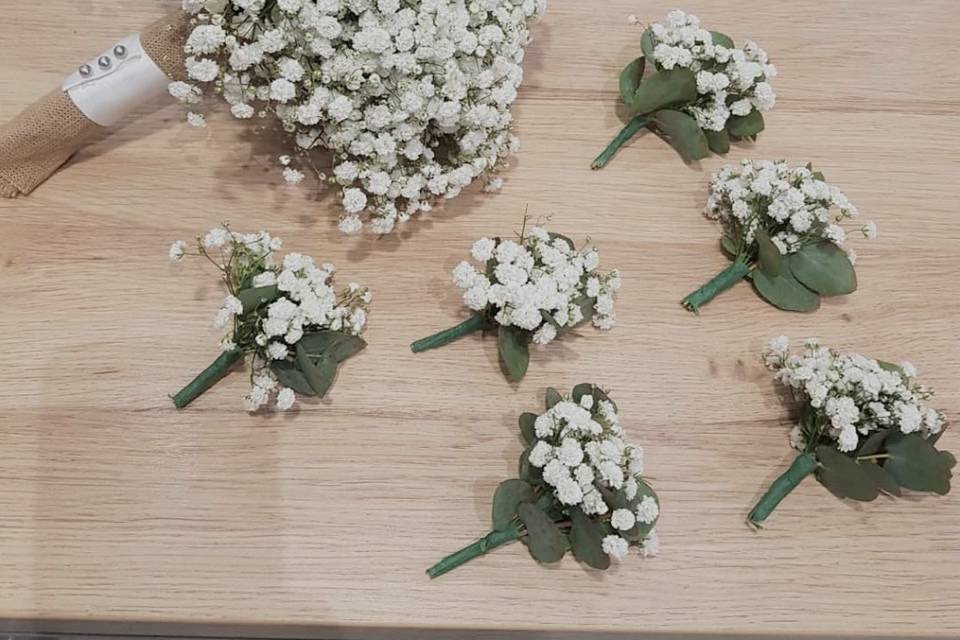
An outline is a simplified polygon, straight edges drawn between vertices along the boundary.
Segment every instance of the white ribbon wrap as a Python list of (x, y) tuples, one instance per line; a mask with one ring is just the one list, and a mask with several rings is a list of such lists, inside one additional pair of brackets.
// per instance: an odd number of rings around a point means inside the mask
[[(170, 81), (164, 73), (146, 53), (140, 42), (139, 34), (131, 34), (80, 68), (90, 71), (85, 75), (79, 70), (68, 77), (62, 84), (62, 88), (70, 97), (80, 111), (93, 122), (105, 127), (111, 126), (143, 104), (152, 100), (165, 93)], [(108, 60), (110, 65), (101, 66), (100, 62)]]

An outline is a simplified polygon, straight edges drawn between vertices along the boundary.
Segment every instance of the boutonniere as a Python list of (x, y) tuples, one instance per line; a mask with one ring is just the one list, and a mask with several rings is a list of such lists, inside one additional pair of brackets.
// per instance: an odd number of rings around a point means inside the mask
[[(791, 167), (785, 162), (743, 160), (739, 165), (727, 165), (713, 175), (705, 212), (706, 216), (721, 223), (723, 233), (719, 246), (732, 264), (682, 301), (683, 306), (695, 313), (706, 303), (744, 278), (750, 279), (757, 293), (774, 306), (788, 311), (812, 311), (819, 308), (821, 296), (834, 296), (852, 293), (858, 287), (854, 265), (856, 256), (852, 249), (845, 248), (847, 233), (840, 224), (857, 216), (857, 209), (839, 189), (825, 182), (823, 175), (810, 167)], [(869, 222), (859, 228), (868, 240), (876, 237), (876, 224)]]
[(547, 391), (545, 412), (541, 414), (523, 413), (519, 420), (520, 433), (526, 448), (520, 458), (519, 477), (502, 482), (493, 495), (491, 531), (481, 539), (442, 560), (426, 572), (433, 579), (507, 543), (521, 539), (535, 560), (542, 563), (559, 562), (569, 548), (578, 560), (593, 568), (606, 570), (614, 559), (624, 559), (632, 545), (640, 548), (641, 555), (656, 555), (658, 542), (654, 528), (660, 514), (658, 497), (650, 485), (643, 480), (644, 455), (642, 448), (626, 441), (615, 404), (603, 390), (592, 384), (579, 384), (565, 397), (552, 388)]
[(751, 40), (738, 49), (729, 35), (701, 28), (698, 17), (676, 10), (669, 13), (664, 24), (654, 23), (641, 36), (642, 56), (627, 64), (620, 76), (620, 95), (633, 117), (623, 129), (593, 163), (594, 170), (604, 168), (623, 145), (646, 127), (665, 138), (687, 162), (705, 158), (710, 151), (721, 154), (728, 152), (731, 140), (754, 139), (765, 128), (762, 113), (774, 107), (775, 94), (769, 80), (777, 75), (775, 67), (769, 63), (767, 53)]
[[(523, 76), (522, 62), (533, 24), (545, 12), (546, 0), (466, 2), (461, 0), (263, 1), (185, 0), (193, 28), (186, 44), (188, 80), (171, 84), (170, 92), (193, 109), (187, 116), (192, 125), (204, 126), (204, 117), (192, 106), (201, 102), (204, 92), (220, 94), (236, 119), (275, 119), (292, 140), (286, 154), (278, 157), (285, 181), (299, 184), (309, 172), (335, 190), (342, 208), (340, 228), (344, 233), (357, 233), (366, 221), (377, 234), (391, 233), (398, 223), (431, 209), (436, 201), (457, 197), (467, 186), (479, 181), (491, 192), (500, 188), (498, 173), (518, 146), (512, 110)], [(332, 171), (321, 171), (315, 162), (318, 150), (332, 155)]]
[(947, 495), (956, 459), (952, 454), (934, 447), (946, 427), (943, 414), (926, 404), (934, 393), (916, 381), (917, 370), (908, 361), (897, 365), (856, 354), (845, 354), (819, 346), (815, 340), (808, 340), (802, 355), (791, 355), (787, 337), (773, 339), (764, 357), (768, 368), (775, 372), (775, 380), (791, 391), (799, 410), (799, 422), (790, 433), (791, 446), (801, 452), (788, 470), (773, 483), (749, 515), (749, 522), (759, 527), (782, 500), (807, 476), (812, 474), (837, 497), (871, 502), (881, 493), (900, 497), (902, 489)]
[(245, 399), (246, 409), (252, 412), (265, 405), (275, 393), (278, 408), (285, 410), (293, 405), (296, 395), (324, 397), (335, 379), (338, 365), (364, 348), (366, 344), (359, 336), (365, 327), (370, 295), (369, 290), (353, 283), (338, 293), (333, 288), (334, 265), (330, 264), (316, 265), (312, 258), (298, 253), (288, 253), (279, 265), (274, 263), (274, 254), (282, 243), (267, 233), (238, 234), (223, 226), (197, 238), (194, 251), (183, 241), (175, 242), (170, 249), (170, 261), (179, 262), (187, 255), (203, 257), (211, 262), (221, 273), (223, 283), (228, 293), (214, 320), (215, 327), (227, 329), (221, 341), (221, 355), (173, 398), (176, 408), (183, 408), (211, 387), (239, 361), (251, 355), (251, 388)]
[(497, 331), (501, 367), (510, 381), (520, 381), (528, 369), (530, 343), (547, 345), (563, 333), (589, 321), (603, 331), (614, 326), (614, 293), (621, 285), (618, 271), (603, 274), (598, 272), (599, 252), (591, 246), (578, 250), (569, 238), (535, 226), (527, 233), (522, 231), (519, 241), (483, 238), (473, 244), (472, 257), (484, 266), (479, 269), (464, 260), (453, 271), (453, 281), (463, 292), (463, 301), (472, 312), (470, 318), (457, 326), (412, 343), (412, 350), (416, 353), (443, 346), (465, 335), (478, 331)]

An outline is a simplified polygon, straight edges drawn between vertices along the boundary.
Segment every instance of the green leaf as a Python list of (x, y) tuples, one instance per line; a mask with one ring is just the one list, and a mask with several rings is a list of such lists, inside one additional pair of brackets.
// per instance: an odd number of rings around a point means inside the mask
[(786, 263), (786, 259), (776, 246), (771, 240), (765, 229), (761, 228), (757, 228), (755, 235), (758, 247), (758, 269), (770, 278), (774, 278), (783, 274), (785, 270)]
[(337, 362), (342, 362), (365, 348), (368, 344), (359, 337), (344, 332), (328, 330), (305, 333), (297, 345), (302, 346), (309, 356), (315, 359), (325, 355), (329, 356)]
[(546, 410), (550, 410), (553, 406), (562, 401), (562, 395), (554, 388), (551, 387), (546, 390), (545, 400), (545, 404)]
[(613, 407), (615, 411), (619, 411), (617, 405), (603, 389), (598, 386), (594, 386), (594, 396), (597, 401), (601, 400), (609, 402)]
[(766, 300), (775, 306), (784, 310), (804, 312), (813, 311), (820, 307), (820, 296), (805, 287), (788, 272), (772, 278), (766, 275), (761, 271), (755, 269), (752, 273), (752, 282), (758, 293)]
[(816, 455), (820, 466), (817, 471), (817, 478), (824, 486), (838, 497), (862, 501), (873, 501), (879, 494), (879, 487), (874, 477), (852, 458), (827, 445), (817, 446)]
[(895, 428), (890, 428), (873, 432), (865, 439), (857, 450), (856, 455), (861, 457), (875, 454), (880, 450), (883, 443), (887, 437)]
[(891, 372), (894, 372), (899, 374), (904, 375), (904, 372), (901, 366), (890, 362), (881, 360), (877, 360), (878, 364), (881, 369)]
[(271, 369), (278, 379), (279, 383), (294, 390), (296, 393), (307, 396), (316, 396), (315, 392), (305, 376), (292, 362), (285, 360), (276, 360), (271, 362)]
[(720, 241), (720, 245), (722, 250), (727, 257), (732, 260), (736, 258), (738, 252), (737, 243), (727, 235), (723, 235)]
[(582, 319), (570, 328), (580, 326), (590, 321), (594, 315), (596, 299), (586, 296), (582, 296), (574, 300), (574, 304), (580, 307)]
[(501, 483), (495, 491), (492, 504), (492, 526), (495, 531), (504, 531), (509, 527), (517, 515), (518, 506), (522, 503), (533, 502), (535, 497), (532, 486), (527, 482), (517, 479), (510, 479)]
[(651, 116), (651, 120), (655, 125), (658, 131), (666, 137), (668, 142), (681, 156), (685, 162), (689, 162), (702, 159), (709, 155), (709, 148), (706, 136), (693, 117), (679, 111), (664, 109), (658, 111)]
[(610, 567), (610, 557), (603, 551), (602, 544), (604, 532), (600, 525), (582, 512), (579, 508), (574, 507), (569, 510), (571, 519), (570, 541), (573, 552), (576, 558), (585, 564), (596, 569), (604, 570)]
[(644, 57), (639, 57), (627, 65), (621, 73), (619, 80), (620, 93), (624, 102), (628, 104), (641, 83), (646, 61)]
[(765, 126), (762, 114), (755, 109), (745, 116), (731, 116), (728, 120), (726, 128), (730, 136), (737, 138), (749, 138), (755, 136), (761, 132)]
[(576, 250), (576, 245), (573, 240), (569, 237), (565, 235), (555, 232), (548, 232), (548, 235), (551, 241), (558, 239), (562, 240), (569, 245), (571, 250)]
[(720, 154), (726, 154), (730, 148), (730, 137), (726, 130), (717, 131), (704, 129), (703, 132), (707, 140), (709, 149), (715, 153)]
[(501, 364), (504, 371), (509, 380), (515, 382), (522, 380), (528, 368), (529, 362), (528, 336), (523, 330), (511, 325), (500, 325), (498, 329), (498, 341)]
[(735, 48), (734, 42), (732, 38), (723, 33), (716, 31), (711, 31), (712, 39), (713, 44), (722, 46), (728, 48)]
[(241, 291), (236, 295), (243, 307), (243, 313), (245, 314), (255, 310), (261, 305), (271, 303), (280, 297), (280, 293), (277, 285), (271, 285), (267, 286), (249, 288)]
[(519, 479), (529, 482), (535, 482), (539, 480), (541, 475), (540, 469), (532, 466), (529, 461), (529, 455), (533, 447), (533, 444), (529, 444), (525, 450), (521, 453), (518, 464), (518, 475)]
[(520, 503), (518, 510), (518, 514), (526, 529), (526, 535), (524, 541), (533, 557), (540, 563), (550, 563), (559, 561), (565, 553), (567, 546), (567, 542), (564, 536), (553, 520), (542, 510), (534, 505), (527, 503)]
[(688, 69), (659, 70), (641, 83), (631, 97), (624, 101), (634, 114), (649, 114), (668, 107), (688, 104), (698, 98), (696, 78), (692, 71)]
[(536, 441), (535, 422), (538, 415), (527, 412), (522, 414), (519, 419), (519, 425), (522, 437), (526, 445), (532, 444)]
[(900, 486), (892, 476), (880, 466), (870, 461), (863, 461), (858, 464), (872, 479), (879, 489), (885, 493), (896, 496), (901, 496)]
[(857, 289), (857, 278), (852, 264), (844, 251), (828, 240), (810, 245), (791, 255), (789, 261), (791, 272), (805, 286), (825, 296), (842, 295), (851, 293)]
[(296, 349), (296, 364), (317, 396), (324, 397), (335, 379), (337, 368), (337, 362), (331, 356), (324, 354), (315, 361), (298, 342)]
[(572, 397), (574, 402), (579, 404), (582, 397), (586, 395), (594, 395), (593, 391), (596, 386), (591, 383), (580, 383), (573, 388), (572, 393)]
[(941, 457), (942, 457), (947, 468), (952, 470), (957, 464), (957, 459), (951, 452), (947, 451), (939, 451)]
[(950, 491), (951, 467), (951, 460), (941, 455), (939, 451), (918, 433), (904, 434), (895, 431), (887, 439), (886, 453), (890, 456), (884, 463), (883, 468), (903, 487), (917, 491), (928, 491), (943, 495)]
[(644, 57), (648, 59), (653, 63), (654, 59), (653, 55), (654, 49), (652, 30), (649, 28), (644, 31), (641, 37), (641, 47)]

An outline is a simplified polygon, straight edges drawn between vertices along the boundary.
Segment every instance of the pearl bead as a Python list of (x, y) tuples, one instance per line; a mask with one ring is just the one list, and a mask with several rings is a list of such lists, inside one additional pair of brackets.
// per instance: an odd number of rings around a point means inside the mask
[(113, 49), (114, 55), (118, 58), (124, 58), (127, 53), (127, 48), (121, 44), (117, 44)]
[(98, 64), (101, 69), (109, 69), (112, 63), (111, 59), (106, 56), (101, 56), (98, 60)]
[(92, 71), (91, 67), (89, 65), (85, 64), (79, 67), (79, 72), (81, 76), (86, 77), (91, 75)]

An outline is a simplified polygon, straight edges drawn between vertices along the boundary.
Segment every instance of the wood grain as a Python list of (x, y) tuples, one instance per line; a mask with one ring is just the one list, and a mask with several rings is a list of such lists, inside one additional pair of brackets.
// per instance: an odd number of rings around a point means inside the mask
[[(589, 172), (589, 162), (616, 130), (616, 74), (638, 51), (639, 31), (624, 22), (629, 12), (659, 19), (673, 3), (554, 0), (531, 45), (516, 117), (524, 145), (499, 196), (468, 194), (393, 238), (341, 238), (330, 199), (282, 185), (269, 161), (274, 149), (228, 117), (215, 117), (205, 131), (190, 130), (176, 105), (150, 109), (80, 155), (29, 198), (0, 202), (0, 354), (0, 618), (33, 627), (162, 633), (201, 629), (229, 634), (415, 637), (459, 630), (467, 637), (513, 631), (663, 638), (666, 633), (957, 637), (960, 633), (960, 497), (916, 497), (857, 506), (838, 501), (810, 480), (785, 502), (761, 534), (743, 525), (752, 501), (788, 461), (788, 417), (757, 357), (768, 337), (784, 333), (916, 364), (951, 419), (960, 412), (956, 318), (960, 312), (957, 211), (960, 143), (959, 4), (953, 0), (767, 1), (746, 10), (738, 0), (697, 1), (687, 7), (714, 28), (761, 42), (780, 67), (777, 104), (757, 145), (732, 149), (728, 160), (753, 157), (816, 163), (881, 228), (878, 241), (857, 243), (861, 289), (809, 316), (779, 313), (741, 284), (694, 317), (681, 309), (679, 300), (722, 266), (715, 227), (700, 215), (709, 174), (727, 160), (715, 157), (689, 168), (652, 135), (638, 138), (604, 172)], [(515, 470), (517, 414), (539, 407), (545, 386), (569, 387), (587, 379), (612, 387), (631, 437), (644, 444), (663, 504), (662, 555), (651, 561), (633, 557), (601, 576), (567, 559), (558, 567), (540, 568), (515, 544), (431, 583), (423, 572), (431, 563), (486, 531), (491, 490)], [(178, 268), (166, 264), (167, 245), (225, 220), (240, 230), (269, 229), (294, 249), (337, 263), (342, 278), (367, 283), (376, 292), (366, 351), (345, 366), (329, 398), (287, 415), (247, 416), (240, 407), (245, 377), (233, 375), (181, 413), (166, 398), (215, 356), (217, 337), (209, 322), (222, 295), (211, 272), (198, 263)], [(413, 357), (407, 344), (463, 317), (448, 274), (476, 237), (517, 229), (525, 207), (572, 235), (589, 235), (601, 249), (603, 264), (623, 271), (618, 328), (608, 336), (590, 331), (534, 353), (529, 376), (512, 388), (495, 368), (495, 342), (472, 337), (439, 351)], [(43, 3), (6, 3), (0, 29), (0, 118), (11, 117), (89, 55), (161, 14), (164, 3), (123, 0), (49, 0)], [(941, 442), (956, 452), (960, 442), (952, 431)]]

